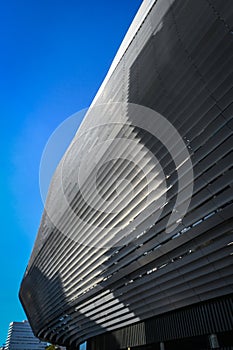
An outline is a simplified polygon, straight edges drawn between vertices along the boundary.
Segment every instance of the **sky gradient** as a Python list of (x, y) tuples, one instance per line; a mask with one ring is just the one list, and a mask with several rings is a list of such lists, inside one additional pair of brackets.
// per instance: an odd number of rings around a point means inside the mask
[(142, 1), (138, 0), (99, 1), (57, 0), (9, 0), (1, 2), (0, 9), (0, 67), (1, 157), (0, 185), (1, 189), (1, 277), (0, 300), (0, 345), (5, 342), (9, 323), (13, 321), (20, 321), (26, 318), (18, 299), (19, 286), (29, 258), (36, 235), (43, 209), (39, 186), (39, 168), (41, 155), (48, 139), (56, 127), (69, 116), (78, 111), (89, 106), (106, 74), (120, 44)]

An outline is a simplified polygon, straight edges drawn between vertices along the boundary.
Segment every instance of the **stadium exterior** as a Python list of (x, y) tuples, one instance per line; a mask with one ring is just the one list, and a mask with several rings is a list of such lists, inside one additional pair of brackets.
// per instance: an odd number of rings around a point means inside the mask
[[(44, 212), (35, 245), (20, 288), (20, 298), (35, 335), (44, 340), (75, 349), (86, 340), (89, 350), (139, 349), (187, 349), (228, 348), (233, 345), (232, 332), (233, 326), (232, 307), (233, 278), (232, 273), (233, 245), (232, 229), (233, 197), (233, 155), (233, 4), (231, 0), (144, 0), (82, 124), (57, 169), (52, 180)], [(148, 129), (147, 119), (153, 117), (170, 122), (183, 141), (178, 140), (169, 128), (163, 132), (158, 122), (161, 137)], [(81, 168), (83, 161), (86, 165), (82, 192), (77, 185), (76, 170)], [(158, 189), (151, 189), (150, 166), (156, 168)], [(95, 145), (105, 145), (98, 159), (101, 167), (95, 159), (96, 152), (89, 151)], [(184, 217), (179, 217), (178, 196), (181, 200), (180, 208), (186, 205), (188, 209)], [(151, 203), (159, 214), (155, 217), (148, 209)], [(185, 145), (186, 158), (178, 157), (184, 150), (175, 144)], [(148, 153), (141, 156), (138, 146), (148, 149)], [(154, 191), (161, 196), (147, 200)], [(93, 190), (93, 174), (99, 195)], [(185, 194), (187, 189), (193, 194), (179, 197), (179, 193)], [(99, 196), (107, 201), (98, 205)], [(64, 203), (63, 195), (67, 198), (68, 208)], [(121, 187), (116, 191), (116, 183), (121, 183)], [(165, 202), (163, 188), (167, 189)], [(132, 118), (137, 113), (137, 122)], [(126, 138), (129, 143), (124, 147)]]

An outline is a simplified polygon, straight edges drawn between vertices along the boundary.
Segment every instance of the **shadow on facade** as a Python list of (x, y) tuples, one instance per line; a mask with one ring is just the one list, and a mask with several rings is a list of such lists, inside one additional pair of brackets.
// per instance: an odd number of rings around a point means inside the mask
[[(94, 327), (96, 333), (107, 333), (105, 329), (89, 318), (84, 316), (77, 311), (75, 311), (74, 303), (71, 304), (69, 300), (66, 296), (61, 277), (59, 273), (55, 273), (52, 278), (47, 278), (43, 272), (36, 266), (32, 266), (22, 282), (19, 297), (26, 313), (34, 334), (40, 338), (53, 344), (66, 346), (70, 350), (77, 349), (75, 335), (77, 332), (82, 332), (82, 328), (88, 323), (88, 326), (92, 331)], [(103, 339), (104, 343), (100, 342), (100, 349), (118, 349), (119, 345), (114, 335), (109, 333), (108, 339)], [(81, 315), (82, 322), (72, 321), (74, 312), (77, 320)], [(72, 340), (72, 335), (75, 338)], [(84, 340), (86, 338), (84, 333)]]
[[(148, 107), (158, 112), (172, 123), (183, 138), (189, 130), (188, 126), (184, 127), (184, 120), (199, 118), (200, 110), (196, 107), (204, 106), (207, 112), (211, 107), (219, 110), (216, 100), (212, 93), (211, 79), (204, 79), (196, 64), (195, 59), (201, 50), (204, 50), (204, 42), (198, 45), (195, 51), (190, 45), (193, 29), (200, 34), (202, 29), (195, 26), (196, 16), (203, 4), (200, 0), (194, 1), (187, 1), (183, 3), (179, 0), (175, 0), (163, 17), (158, 30), (153, 33), (145, 44), (129, 70), (128, 102)], [(172, 305), (171, 312), (124, 328), (124, 329), (111, 332), (118, 339), (121, 350), (131, 346), (134, 350), (145, 349), (160, 349), (160, 342), (166, 342), (165, 349), (206, 349), (210, 346), (208, 338), (208, 334), (218, 333), (219, 343), (221, 347), (233, 345), (233, 340), (230, 332), (232, 320), (227, 316), (232, 302), (232, 296), (225, 296), (185, 308), (172, 311)], [(93, 341), (96, 345), (108, 338), (109, 334), (96, 336)], [(207, 6), (203, 7), (202, 12), (206, 11), (206, 18), (213, 16), (211, 8)], [(209, 123), (210, 114), (203, 114), (202, 120), (205, 124)], [(224, 31), (220, 20), (215, 26), (214, 30)], [(137, 311), (132, 306), (127, 304), (128, 308), (137, 316)], [(121, 302), (121, 296), (113, 291), (117, 299)], [(221, 319), (228, 320), (223, 327)], [(192, 55), (187, 48), (188, 44), (192, 49)], [(160, 150), (162, 146), (158, 141), (157, 145)], [(156, 158), (160, 160), (159, 154), (155, 153)], [(233, 55), (233, 45), (231, 45), (231, 55)], [(135, 40), (139, 40), (141, 36), (137, 35)], [(102, 349), (111, 349), (111, 347), (102, 347)], [(182, 14), (181, 7), (186, 7)], [(161, 164), (164, 170), (163, 162), (161, 158)], [(114, 290), (114, 285), (108, 287)], [(129, 274), (127, 280), (132, 279)], [(232, 78), (229, 86), (233, 84)], [(218, 310), (218, 316), (214, 313)]]

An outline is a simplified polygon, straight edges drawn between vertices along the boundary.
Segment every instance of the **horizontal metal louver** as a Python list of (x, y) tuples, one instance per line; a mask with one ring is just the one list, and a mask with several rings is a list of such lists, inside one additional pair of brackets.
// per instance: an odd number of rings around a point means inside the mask
[[(111, 340), (100, 337), (102, 333), (111, 332), (123, 347), (157, 341), (197, 335), (206, 332), (228, 331), (232, 325), (229, 313), (232, 306), (229, 296), (233, 290), (232, 266), (233, 242), (232, 234), (233, 190), (233, 64), (233, 8), (231, 0), (218, 1), (214, 0), (159, 0), (144, 2), (117, 57), (72, 143), (53, 177), (47, 200), (48, 205), (58, 224), (54, 225), (45, 211), (43, 215), (36, 242), (20, 290), (20, 298), (36, 336), (51, 342), (75, 347), (85, 340), (99, 335), (100, 342)], [(118, 115), (129, 112), (121, 109), (131, 104), (136, 104), (154, 110), (166, 118), (178, 131), (190, 154), (194, 176), (193, 192), (188, 211), (173, 231), (167, 233), (166, 228), (174, 208), (180, 180), (175, 160), (163, 143), (147, 131), (131, 124), (119, 125)], [(100, 194), (93, 192), (92, 183), (96, 168), (93, 158), (87, 160), (89, 175), (84, 179), (83, 188), (90, 204), (86, 203), (76, 185), (73, 165), (80, 166), (80, 159), (86, 155), (92, 147), (101, 142), (110, 144), (99, 159), (106, 159), (109, 152), (115, 161), (110, 161), (98, 169), (96, 180)], [(158, 220), (152, 221), (148, 208), (148, 189), (163, 196), (164, 186), (167, 190), (166, 199), (157, 210), (162, 212)], [(61, 192), (63, 188), (73, 212), (68, 212), (61, 204)], [(121, 179), (127, 179), (135, 192), (132, 198), (129, 189)], [(172, 133), (166, 136), (171, 142), (176, 150), (176, 139)], [(91, 110), (95, 108), (100, 111), (97, 123)], [(59, 184), (61, 167), (63, 172), (64, 188)], [(155, 178), (146, 177), (153, 169), (157, 171)], [(115, 102), (112, 115), (109, 110), (109, 102)], [(151, 153), (159, 160), (160, 166), (150, 158)], [(184, 194), (181, 205), (185, 205), (189, 199)], [(122, 183), (117, 194), (115, 186), (117, 182)], [(104, 198), (105, 202), (99, 204), (99, 194)], [(147, 340), (141, 330), (147, 328)], [(129, 144), (122, 144), (121, 139), (127, 139)], [(134, 238), (129, 240), (129, 233), (134, 233)], [(162, 170), (165, 175), (165, 181), (161, 180)], [(178, 160), (180, 156), (178, 151), (175, 155)], [(112, 119), (107, 122), (109, 113)], [(185, 162), (179, 166), (185, 168)], [(183, 171), (184, 178), (188, 175)]]

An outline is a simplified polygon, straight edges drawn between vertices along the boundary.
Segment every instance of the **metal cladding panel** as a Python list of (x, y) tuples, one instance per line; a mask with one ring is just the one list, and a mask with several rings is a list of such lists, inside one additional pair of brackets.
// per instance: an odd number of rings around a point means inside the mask
[[(161, 338), (159, 329), (169, 327), (164, 333), (164, 339), (172, 339), (174, 330), (170, 329), (178, 317), (180, 324), (184, 324), (187, 317), (198, 319), (199, 311), (195, 314), (189, 311), (193, 304), (206, 303), (215, 298), (227, 298), (232, 292), (232, 235), (233, 189), (232, 185), (233, 107), (233, 66), (232, 1), (196, 0), (160, 0), (156, 1), (145, 1), (120, 48), (111, 68), (81, 126), (54, 175), (47, 199), (47, 204), (58, 225), (44, 212), (33, 252), (21, 285), (20, 298), (35, 333), (40, 337), (51, 342), (75, 347), (82, 341), (109, 331), (113, 332), (124, 327), (144, 327), (139, 323), (157, 317), (155, 340)], [(166, 230), (180, 190), (183, 194), (179, 209), (189, 201), (185, 186), (180, 189), (179, 183), (188, 179), (187, 163), (176, 165), (182, 154), (175, 152), (178, 142), (174, 133), (166, 133), (166, 128), (160, 132), (172, 146), (172, 152), (148, 130), (131, 124), (119, 125), (121, 113), (126, 113), (131, 121), (130, 106), (135, 104), (160, 114), (174, 126), (186, 146), (192, 160), (194, 179), (192, 198), (187, 212), (174, 229)], [(77, 188), (73, 164), (79, 165), (81, 161), (98, 142), (110, 145), (100, 156), (103, 166), (98, 170), (97, 185), (101, 196), (108, 201), (98, 210), (86, 204)], [(142, 174), (153, 166), (150, 155), (159, 160), (158, 175), (158, 186), (163, 194), (163, 183), (159, 181), (162, 173), (166, 175), (166, 202), (154, 211), (161, 211), (157, 221), (153, 219), (148, 206), (146, 194), (150, 185)], [(88, 197), (94, 204), (99, 201), (91, 186), (96, 167), (93, 154), (86, 158), (86, 166), (90, 171), (83, 184)], [(121, 339), (129, 339), (124, 343), (142, 344), (148, 341), (135, 330), (130, 334), (122, 330)], [(130, 188), (124, 185), (116, 197), (116, 183), (126, 178), (134, 188), (134, 196), (130, 198)], [(220, 304), (214, 304), (220, 318), (228, 321), (229, 305), (225, 303), (222, 310)], [(191, 334), (207, 333), (215, 327), (200, 326), (201, 320)], [(73, 212), (67, 212), (61, 200), (61, 193), (64, 189)], [(118, 232), (117, 244), (111, 244), (113, 226)], [(201, 306), (204, 315), (214, 312), (212, 306)], [(218, 331), (227, 331), (229, 324), (224, 321)], [(108, 154), (117, 161), (103, 163)], [(167, 318), (160, 315), (175, 311), (172, 319)], [(177, 334), (182, 337), (189, 333), (180, 329)], [(64, 182), (62, 187), (59, 178), (62, 169)], [(122, 139), (131, 140), (127, 147), (122, 143)], [(140, 152), (143, 147), (148, 149), (147, 155)], [(142, 121), (146, 116), (140, 113), (138, 121)], [(128, 160), (131, 156), (137, 163)]]
[[(114, 349), (125, 349), (128, 347), (135, 347), (144, 344), (154, 344), (163, 341), (176, 340), (180, 338), (185, 338), (195, 336), (201, 336), (203, 333), (208, 334), (222, 332), (227, 331), (225, 330), (231, 331), (233, 325), (232, 320), (232, 298), (227, 298), (224, 300), (213, 300), (205, 304), (201, 304), (183, 309), (154, 318), (148, 319), (142, 322), (128, 326), (118, 330), (95, 337), (89, 340), (87, 349), (105, 350), (110, 348)], [(107, 345), (112, 343), (112, 347)]]

